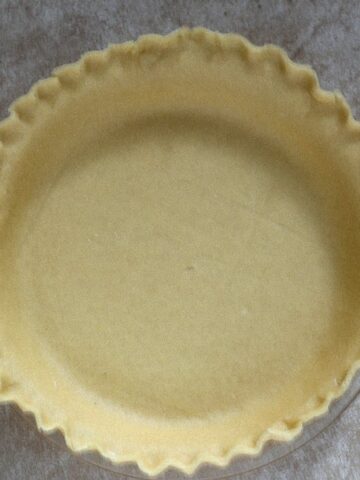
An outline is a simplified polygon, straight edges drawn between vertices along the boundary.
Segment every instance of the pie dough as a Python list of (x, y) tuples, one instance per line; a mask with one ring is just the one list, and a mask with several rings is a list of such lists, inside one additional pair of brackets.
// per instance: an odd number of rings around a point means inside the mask
[(331, 400), (344, 392), (360, 363), (360, 130), (341, 94), (322, 91), (310, 68), (293, 64), (283, 51), (273, 46), (255, 47), (238, 35), (223, 35), (203, 29), (181, 29), (167, 36), (148, 35), (134, 42), (111, 46), (105, 51), (88, 53), (77, 63), (58, 68), (50, 79), (41, 81), (11, 107), (11, 116), (0, 124), (0, 289), (0, 400), (17, 402), (22, 409), (33, 412), (41, 430), (60, 429), (73, 450), (95, 449), (114, 462), (134, 461), (150, 475), (173, 465), (190, 474), (203, 461), (224, 466), (235, 454), (258, 454), (268, 439), (289, 440), (298, 434), (306, 421), (327, 411)]

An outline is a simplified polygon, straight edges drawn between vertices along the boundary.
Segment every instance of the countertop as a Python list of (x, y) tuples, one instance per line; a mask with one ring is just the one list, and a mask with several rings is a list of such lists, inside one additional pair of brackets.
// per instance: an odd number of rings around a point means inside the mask
[[(75, 61), (84, 51), (105, 48), (107, 44), (125, 41), (146, 33), (167, 33), (181, 26), (203, 26), (224, 32), (240, 32), (256, 44), (273, 43), (284, 47), (293, 60), (313, 66), (324, 88), (340, 90), (348, 100), (356, 118), (360, 119), (360, 6), (357, 0), (290, 1), (162, 0), (139, 1), (135, 0), (65, 0), (58, 2), (51, 0), (1, 0), (0, 5), (0, 120), (6, 116), (9, 104), (20, 95), (25, 93), (36, 80), (49, 76), (53, 68), (61, 64)], [(3, 405), (0, 409), (0, 480), (106, 480), (124, 478), (87, 463), (47, 439), (17, 413), (13, 406)], [(307, 445), (266, 467), (240, 477), (249, 480), (360, 479), (360, 399), (359, 395), (342, 416)]]

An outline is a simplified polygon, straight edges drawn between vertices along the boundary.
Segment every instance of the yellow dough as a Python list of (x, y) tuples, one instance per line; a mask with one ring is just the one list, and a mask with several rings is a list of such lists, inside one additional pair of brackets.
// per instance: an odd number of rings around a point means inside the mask
[(41, 429), (60, 428), (73, 450), (94, 449), (116, 462), (135, 460), (143, 470), (154, 475), (170, 464), (190, 473), (203, 461), (224, 465), (237, 453), (257, 454), (268, 439), (289, 440), (300, 431), (304, 422), (326, 411), (331, 400), (345, 390), (360, 361), (360, 131), (341, 95), (320, 91), (313, 71), (293, 64), (282, 51), (273, 46), (255, 47), (239, 36), (216, 34), (203, 29), (182, 29), (166, 37), (146, 36), (133, 43), (110, 46), (106, 51), (87, 54), (78, 63), (58, 69), (52, 78), (40, 82), (13, 106), (10, 118), (0, 124), (0, 289), (0, 400), (17, 402), (22, 408), (33, 412)]

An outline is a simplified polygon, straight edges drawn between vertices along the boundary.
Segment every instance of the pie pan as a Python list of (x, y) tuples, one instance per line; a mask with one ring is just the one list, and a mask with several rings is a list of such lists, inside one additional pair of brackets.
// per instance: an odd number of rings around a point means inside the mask
[(170, 465), (190, 474), (203, 462), (225, 466), (236, 454), (258, 454), (268, 440), (291, 441), (301, 430), (305, 422), (328, 411), (331, 400), (343, 394), (360, 364), (360, 129), (341, 94), (321, 91), (312, 69), (292, 63), (283, 51), (274, 46), (256, 47), (238, 35), (216, 33), (200, 28), (182, 29), (164, 37), (152, 35), (84, 55), (79, 62), (58, 68), (50, 79), (40, 81), (12, 106), (9, 118), (0, 123), (0, 246), (0, 398), (33, 413), (41, 430), (60, 430), (73, 451), (94, 450), (116, 463), (134, 461), (147, 474), (157, 474)]

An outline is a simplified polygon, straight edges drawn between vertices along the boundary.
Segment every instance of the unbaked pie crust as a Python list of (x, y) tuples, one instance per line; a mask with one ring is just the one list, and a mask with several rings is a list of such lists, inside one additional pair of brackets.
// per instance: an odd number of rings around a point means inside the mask
[(224, 35), (199, 29), (181, 29), (165, 37), (152, 35), (84, 55), (79, 62), (58, 68), (50, 79), (39, 81), (28, 94), (12, 104), (10, 117), (0, 124), (0, 222), (1, 247), (0, 400), (16, 402), (22, 409), (33, 412), (41, 430), (61, 429), (69, 446), (76, 451), (94, 449), (115, 462), (134, 461), (146, 472), (154, 475), (170, 465), (191, 473), (202, 461), (224, 466), (235, 454), (258, 454), (268, 439), (291, 440), (300, 432), (305, 422), (326, 412), (332, 399), (344, 393), (360, 362), (360, 130), (341, 94), (321, 91), (312, 69), (292, 63), (283, 51), (273, 46), (255, 47), (239, 35)]

